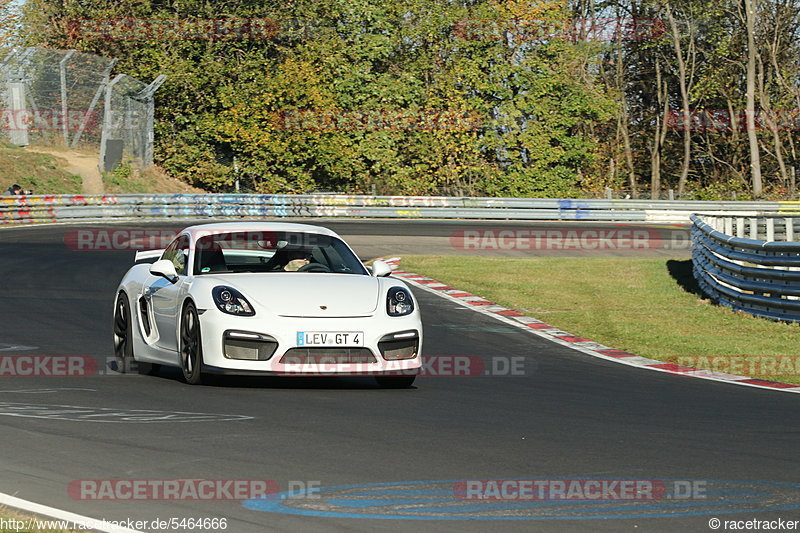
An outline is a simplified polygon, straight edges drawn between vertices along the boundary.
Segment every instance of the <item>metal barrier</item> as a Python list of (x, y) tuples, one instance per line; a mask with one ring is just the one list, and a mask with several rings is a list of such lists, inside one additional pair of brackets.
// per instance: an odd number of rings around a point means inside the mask
[(800, 215), (800, 202), (736, 202), (632, 200), (437, 197), (369, 196), (326, 194), (296, 195), (206, 194), (178, 194), (172, 195), (134, 194), (94, 196), (78, 195), (44, 196), (0, 196), (0, 224), (40, 223), (70, 221), (74, 222), (103, 219), (216, 218), (321, 217), (474, 219), (563, 220), (679, 223), (689, 224), (691, 215), (699, 211), (714, 215), (735, 215), (741, 217), (756, 217), (766, 211)]
[(760, 213), (756, 216), (731, 216), (709, 215), (702, 213), (695, 213), (714, 229), (722, 233), (742, 238), (748, 238), (752, 240), (775, 241), (795, 241), (800, 234), (800, 219), (796, 216), (788, 216), (771, 213)]
[(5, 103), (0, 122), (0, 132), (7, 135), (11, 143), (20, 146), (36, 145), (48, 147), (55, 145), (87, 148), (99, 151), (102, 171), (111, 171), (123, 158), (130, 158), (138, 167), (147, 168), (153, 163), (154, 92), (166, 81), (166, 76), (160, 75), (149, 85), (127, 75), (120, 74), (111, 79), (111, 72), (118, 60), (72, 50), (57, 50), (33, 47), (14, 47), (0, 58), (0, 92)]
[[(701, 289), (717, 303), (758, 316), (785, 321), (800, 322), (800, 242), (779, 242), (738, 237), (719, 231), (705, 221), (703, 216), (691, 216), (692, 224), (691, 230), (693, 273)], [(786, 228), (794, 228), (796, 220), (783, 218)], [(778, 218), (766, 216), (762, 223), (754, 222), (755, 227), (767, 226), (767, 220)], [(743, 223), (737, 226), (737, 231), (743, 231)], [(720, 225), (720, 220), (714, 220), (715, 225)], [(721, 221), (730, 228), (730, 222)]]

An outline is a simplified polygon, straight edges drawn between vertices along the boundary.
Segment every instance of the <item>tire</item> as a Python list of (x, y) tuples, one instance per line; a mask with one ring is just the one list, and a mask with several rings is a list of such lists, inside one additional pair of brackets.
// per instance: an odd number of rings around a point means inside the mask
[(131, 372), (136, 366), (133, 349), (133, 334), (132, 319), (129, 302), (125, 293), (120, 292), (116, 301), (113, 323), (114, 345), (114, 351), (118, 372), (125, 373)]
[(191, 302), (187, 302), (181, 315), (180, 332), (180, 346), (181, 366), (186, 383), (194, 385), (202, 383), (203, 376), (201, 371), (203, 363), (202, 350), (202, 339), (201, 335), (199, 318), (195, 305)]
[(375, 376), (376, 381), (381, 388), (390, 389), (397, 389), (408, 388), (412, 386), (416, 378), (415, 374), (410, 376)]

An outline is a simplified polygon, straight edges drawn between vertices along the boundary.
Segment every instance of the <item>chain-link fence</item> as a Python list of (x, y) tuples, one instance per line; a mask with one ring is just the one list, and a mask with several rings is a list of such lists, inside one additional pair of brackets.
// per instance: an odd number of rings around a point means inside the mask
[(3, 99), (3, 111), (0, 120), (0, 128), (12, 144), (23, 146), (62, 146), (99, 153), (101, 171), (110, 171), (125, 159), (142, 168), (150, 167), (153, 157), (153, 94), (166, 78), (162, 75), (149, 85), (123, 74), (110, 78), (116, 60), (70, 50), (17, 47), (0, 54), (0, 93)]
[(101, 162), (106, 162), (106, 167), (111, 167), (124, 155), (131, 157), (144, 167), (151, 165), (153, 160), (153, 133), (154, 113), (153, 94), (166, 78), (162, 74), (149, 86), (127, 75), (117, 75), (107, 86), (103, 121), (101, 151)]

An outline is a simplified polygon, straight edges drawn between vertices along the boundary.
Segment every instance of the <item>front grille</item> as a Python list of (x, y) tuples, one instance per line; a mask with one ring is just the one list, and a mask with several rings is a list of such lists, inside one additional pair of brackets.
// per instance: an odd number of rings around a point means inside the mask
[(280, 362), (284, 364), (297, 365), (320, 364), (353, 364), (376, 363), (377, 361), (369, 348), (344, 348), (314, 347), (312, 348), (293, 348), (287, 351), (281, 359)]

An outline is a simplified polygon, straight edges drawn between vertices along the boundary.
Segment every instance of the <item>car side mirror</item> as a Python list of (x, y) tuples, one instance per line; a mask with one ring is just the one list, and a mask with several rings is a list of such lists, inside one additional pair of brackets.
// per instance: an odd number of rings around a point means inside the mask
[(381, 260), (375, 260), (372, 265), (371, 271), (373, 277), (386, 277), (392, 273), (392, 268), (385, 262)]
[(149, 270), (150, 274), (163, 277), (172, 283), (176, 283), (178, 280), (178, 275), (174, 265), (170, 260), (162, 259), (152, 264)]

